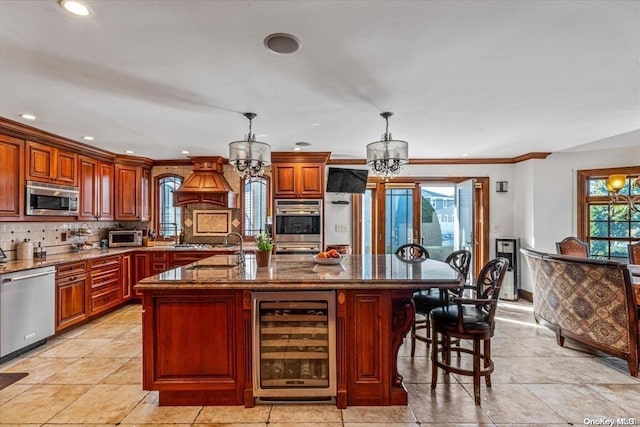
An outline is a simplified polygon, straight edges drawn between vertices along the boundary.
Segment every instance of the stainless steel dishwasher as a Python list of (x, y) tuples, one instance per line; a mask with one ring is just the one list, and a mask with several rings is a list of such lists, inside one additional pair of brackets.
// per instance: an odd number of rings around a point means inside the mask
[(0, 363), (5, 361), (45, 342), (48, 337), (53, 335), (55, 331), (55, 267), (44, 267), (0, 275)]

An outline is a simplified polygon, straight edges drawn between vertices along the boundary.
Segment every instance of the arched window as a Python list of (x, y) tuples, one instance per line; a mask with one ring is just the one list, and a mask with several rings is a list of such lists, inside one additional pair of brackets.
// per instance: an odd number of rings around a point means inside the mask
[(174, 205), (173, 200), (173, 192), (181, 186), (183, 181), (182, 177), (174, 175), (165, 175), (157, 178), (158, 187), (158, 208), (157, 223), (158, 235), (163, 238), (175, 238), (182, 230), (182, 210)]
[(268, 231), (272, 231), (267, 229), (268, 195), (268, 179), (263, 177), (258, 178), (252, 178), (244, 181), (244, 199), (243, 232), (244, 236), (252, 237), (261, 232)]

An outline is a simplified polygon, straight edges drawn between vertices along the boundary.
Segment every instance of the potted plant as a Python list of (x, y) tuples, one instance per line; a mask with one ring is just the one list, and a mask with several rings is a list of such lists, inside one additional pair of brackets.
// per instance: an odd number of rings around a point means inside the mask
[(256, 262), (258, 267), (268, 267), (270, 264), (272, 250), (274, 245), (270, 235), (268, 233), (264, 233), (260, 232), (256, 237), (257, 250), (256, 255)]

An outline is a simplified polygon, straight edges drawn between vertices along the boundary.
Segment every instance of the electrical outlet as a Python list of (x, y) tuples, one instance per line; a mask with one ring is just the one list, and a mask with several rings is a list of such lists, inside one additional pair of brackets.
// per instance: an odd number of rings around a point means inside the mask
[(65, 242), (67, 239), (67, 234), (66, 232), (62, 232), (61, 235), (61, 242)]
[(336, 224), (335, 227), (335, 231), (338, 232), (346, 232), (348, 231), (348, 227), (345, 225), (340, 224)]

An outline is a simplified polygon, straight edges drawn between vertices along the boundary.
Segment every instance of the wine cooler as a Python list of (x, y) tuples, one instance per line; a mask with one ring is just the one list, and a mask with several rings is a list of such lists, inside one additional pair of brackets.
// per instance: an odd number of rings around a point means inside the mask
[(253, 372), (254, 396), (260, 398), (290, 400), (334, 397), (336, 392), (335, 333), (335, 292), (310, 292), (254, 292), (252, 298), (254, 324), (253, 333)]

